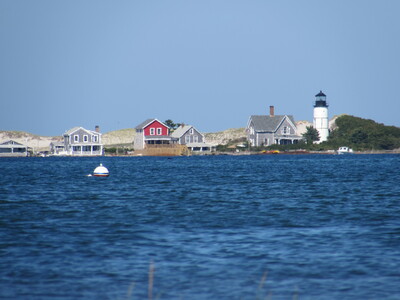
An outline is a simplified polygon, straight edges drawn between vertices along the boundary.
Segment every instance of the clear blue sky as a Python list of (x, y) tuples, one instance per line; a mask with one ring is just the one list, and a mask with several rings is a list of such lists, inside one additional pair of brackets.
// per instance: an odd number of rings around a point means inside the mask
[(100, 124), (102, 132), (134, 127), (147, 118), (169, 119), (193, 125), (201, 131), (210, 132), (232, 128), (245, 127), (250, 115), (268, 113), (269, 105), (275, 105), (275, 114), (292, 114), (296, 120), (312, 120), (314, 96), (321, 90), (328, 96), (330, 117), (345, 113), (400, 127), (400, 0), (273, 0), (183, 0), (119, 1), (91, 0), (0, 0), (0, 130), (20, 130), (42, 135), (60, 135), (76, 125), (91, 129)]

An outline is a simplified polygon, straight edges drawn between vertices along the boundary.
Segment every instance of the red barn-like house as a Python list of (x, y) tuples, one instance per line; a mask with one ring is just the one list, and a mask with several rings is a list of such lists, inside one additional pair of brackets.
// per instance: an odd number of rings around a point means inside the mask
[(148, 119), (135, 127), (136, 133), (134, 140), (134, 146), (135, 150), (141, 150), (146, 148), (146, 145), (165, 144), (174, 144), (178, 141), (176, 138), (172, 138), (169, 134), (169, 127), (162, 122), (156, 119)]
[(164, 124), (156, 119), (152, 119), (148, 124), (143, 127), (144, 135), (145, 137), (162, 136), (169, 136), (169, 127)]

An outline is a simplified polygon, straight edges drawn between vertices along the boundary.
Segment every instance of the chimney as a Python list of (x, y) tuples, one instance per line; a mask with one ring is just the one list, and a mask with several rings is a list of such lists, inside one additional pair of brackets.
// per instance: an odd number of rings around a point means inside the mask
[(274, 106), (270, 106), (270, 117), (274, 117)]
[(95, 128), (95, 132), (99, 133), (100, 131), (99, 125), (96, 125)]

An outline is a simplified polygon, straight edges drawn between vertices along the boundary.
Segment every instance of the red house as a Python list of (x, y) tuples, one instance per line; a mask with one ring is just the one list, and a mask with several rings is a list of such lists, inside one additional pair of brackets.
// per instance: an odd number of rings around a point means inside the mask
[(162, 122), (156, 119), (148, 119), (135, 127), (136, 133), (134, 140), (134, 146), (135, 150), (140, 150), (145, 149), (146, 145), (165, 144), (173, 144), (177, 143), (177, 138), (172, 138), (169, 134), (170, 128)]

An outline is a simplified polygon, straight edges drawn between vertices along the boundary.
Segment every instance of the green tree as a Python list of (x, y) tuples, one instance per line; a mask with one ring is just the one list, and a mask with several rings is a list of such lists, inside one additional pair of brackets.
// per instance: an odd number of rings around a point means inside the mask
[(306, 132), (301, 135), (305, 138), (307, 144), (309, 145), (313, 143), (314, 141), (318, 141), (320, 138), (318, 130), (316, 129), (312, 126), (307, 126), (306, 128)]
[(171, 128), (171, 129), (175, 129), (176, 125), (171, 119), (167, 119), (169, 120), (164, 121), (164, 124)]
[(358, 150), (392, 150), (400, 147), (400, 128), (393, 126), (386, 126), (383, 124), (378, 123), (372, 120), (364, 119), (348, 115), (344, 115), (337, 118), (335, 122), (337, 126), (337, 128), (331, 132), (326, 146), (337, 148), (337, 147), (346, 145)]
[(171, 131), (173, 131), (178, 128), (181, 124), (179, 123), (174, 123), (171, 119), (167, 119), (169, 120), (164, 121), (164, 125), (165, 123), (169, 128), (170, 126)]
[(363, 145), (368, 143), (368, 132), (363, 128), (356, 128), (352, 133), (350, 137), (350, 141), (354, 144)]

